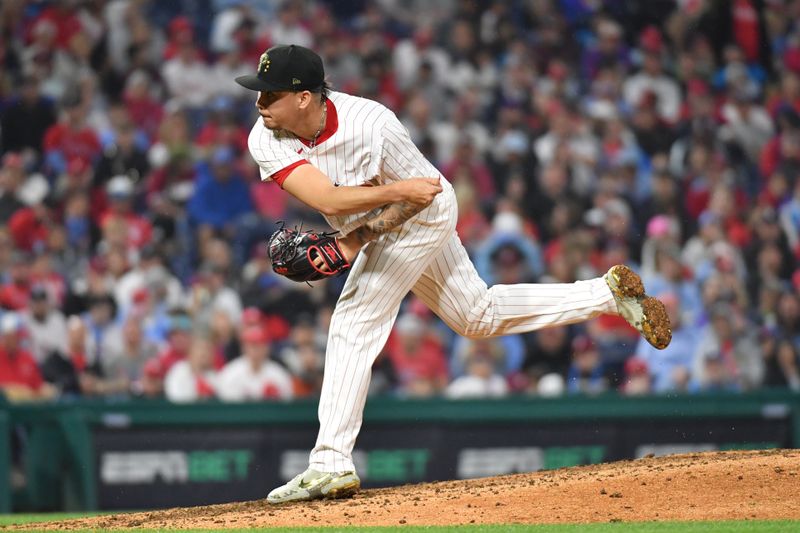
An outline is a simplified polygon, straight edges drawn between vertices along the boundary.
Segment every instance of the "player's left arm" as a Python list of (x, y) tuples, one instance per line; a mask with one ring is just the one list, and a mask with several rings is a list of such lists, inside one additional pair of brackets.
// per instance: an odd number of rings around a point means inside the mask
[(379, 215), (351, 232), (345, 237), (337, 239), (342, 252), (351, 263), (360, 249), (369, 242), (395, 229), (420, 212), (427, 206), (405, 202), (399, 202), (387, 206)]
[(364, 213), (385, 205), (400, 202), (405, 202), (428, 206), (442, 189), (438, 178), (412, 177), (402, 180), (394, 180), (390, 183), (373, 187), (345, 186), (336, 187), (328, 177), (311, 164), (303, 164), (291, 170), (280, 185), (285, 190), (307, 205), (327, 216), (338, 216), (350, 214)]

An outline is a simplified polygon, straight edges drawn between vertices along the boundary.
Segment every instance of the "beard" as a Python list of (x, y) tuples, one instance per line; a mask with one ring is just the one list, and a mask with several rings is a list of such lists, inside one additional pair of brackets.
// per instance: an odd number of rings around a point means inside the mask
[(281, 128), (278, 128), (276, 124), (273, 122), (271, 124), (267, 122), (268, 119), (264, 117), (261, 117), (261, 121), (263, 126), (267, 129), (272, 131), (280, 129)]

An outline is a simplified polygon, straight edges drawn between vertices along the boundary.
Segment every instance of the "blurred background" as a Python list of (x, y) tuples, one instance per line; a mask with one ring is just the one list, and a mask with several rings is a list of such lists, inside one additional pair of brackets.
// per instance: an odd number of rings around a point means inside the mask
[(325, 230), (324, 220), (260, 177), (247, 151), (247, 135), (255, 120), (254, 94), (234, 84), (233, 77), (254, 72), (261, 52), (273, 44), (302, 44), (320, 52), (333, 88), (374, 99), (394, 110), (422, 151), (454, 185), (459, 203), (458, 233), (486, 283), (567, 282), (599, 276), (615, 263), (628, 263), (643, 276), (649, 293), (665, 301), (673, 323), (673, 344), (658, 353), (619, 317), (605, 316), (585, 324), (474, 342), (454, 335), (413, 295), (405, 301), (391, 337), (374, 367), (367, 418), (356, 459), (368, 485), (524, 471), (678, 450), (800, 446), (800, 0), (448, 0), (300, 1), (208, 0), (3, 0), (0, 8), (0, 433), (0, 509), (127, 508), (263, 497), (272, 485), (302, 470), (313, 440), (329, 318), (345, 278), (306, 286), (273, 275), (264, 242), (279, 220)]

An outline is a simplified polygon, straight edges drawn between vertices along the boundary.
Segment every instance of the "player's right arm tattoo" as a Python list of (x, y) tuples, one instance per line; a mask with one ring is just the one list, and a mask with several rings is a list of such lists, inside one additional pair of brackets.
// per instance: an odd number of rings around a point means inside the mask
[(407, 202), (399, 202), (388, 206), (376, 217), (353, 231), (362, 246), (368, 242), (398, 227), (417, 214), (424, 209), (427, 205), (412, 204)]

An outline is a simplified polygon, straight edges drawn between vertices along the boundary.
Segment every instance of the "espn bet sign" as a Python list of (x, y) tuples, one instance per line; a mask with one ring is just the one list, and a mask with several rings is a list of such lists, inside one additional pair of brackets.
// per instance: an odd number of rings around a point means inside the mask
[(219, 450), (204, 450), (182, 451), (178, 450), (115, 452), (104, 452), (100, 459), (100, 478), (102, 482), (110, 485), (129, 484), (146, 484), (160, 481), (164, 483), (225, 483), (243, 480), (247, 478), (250, 466), (253, 461), (253, 451), (248, 449), (221, 449)]

